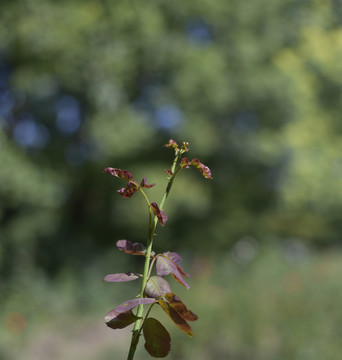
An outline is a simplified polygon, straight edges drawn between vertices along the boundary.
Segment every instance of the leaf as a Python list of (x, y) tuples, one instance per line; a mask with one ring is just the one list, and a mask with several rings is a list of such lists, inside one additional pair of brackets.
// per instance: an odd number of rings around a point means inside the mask
[[(183, 276), (187, 276), (188, 277), (189, 275), (185, 273), (181, 267), (175, 262), (180, 262), (179, 258), (181, 259), (179, 255), (175, 253), (165, 253), (162, 255), (157, 257), (156, 267), (157, 275), (160, 276), (165, 276), (171, 273), (175, 280), (186, 287), (188, 289), (190, 288), (189, 284), (184, 280)], [(171, 254), (171, 259), (165, 256), (165, 254)], [(174, 261), (170, 260), (172, 259), (176, 259)]]
[(147, 182), (146, 177), (144, 177), (141, 182), (140, 186), (144, 188), (150, 188), (156, 185), (157, 184), (148, 184), (147, 185), (146, 180)]
[(172, 169), (165, 169), (165, 172), (170, 176), (174, 175), (173, 174), (171, 170)]
[(180, 271), (184, 276), (189, 277), (190, 275), (185, 273), (181, 267), (180, 265), (182, 258), (178, 253), (174, 252), (171, 252), (167, 251), (169, 252), (164, 252), (163, 255), (173, 262), (175, 264), (178, 266)]
[(153, 357), (160, 358), (166, 357), (170, 351), (171, 347), (171, 340), (170, 335), (163, 325), (157, 320), (153, 318), (147, 318), (144, 323), (143, 329), (143, 333), (145, 340), (145, 348), (149, 354)]
[(179, 314), (175, 309), (173, 309), (171, 305), (166, 301), (162, 299), (158, 299), (158, 303), (179, 329), (192, 338), (193, 334), (191, 327)]
[(173, 150), (177, 150), (178, 149), (178, 145), (177, 142), (173, 141), (175, 140), (170, 139), (168, 143), (164, 145), (164, 147), (169, 148), (171, 147), (175, 149)]
[(198, 319), (198, 316), (191, 311), (187, 309), (186, 305), (181, 301), (179, 297), (172, 293), (166, 293), (164, 296), (165, 298), (173, 309), (185, 320), (190, 321), (194, 321)]
[(123, 239), (124, 240), (118, 240), (116, 243), (116, 245), (120, 251), (125, 251), (123, 252), (135, 255), (144, 255), (146, 251), (146, 249), (144, 245), (140, 243), (134, 242), (136, 243), (133, 243), (127, 240)]
[(180, 166), (182, 169), (185, 168), (189, 168), (189, 165), (191, 165), (190, 161), (185, 157), (183, 158), (182, 158), (180, 162)]
[(133, 196), (139, 189), (138, 185), (134, 182), (131, 182), (130, 180), (125, 188), (120, 188), (122, 189), (118, 190), (119, 194), (124, 198), (129, 198)]
[(114, 168), (108, 167), (104, 169), (104, 172), (114, 176), (120, 178), (124, 180), (132, 180), (133, 178), (132, 174), (129, 172), (125, 170), (122, 170), (118, 168)]
[(195, 166), (202, 174), (205, 178), (209, 179), (213, 179), (211, 175), (211, 170), (207, 166), (203, 164), (197, 159), (193, 159), (191, 162), (191, 165)]
[(153, 298), (158, 298), (162, 296), (167, 293), (171, 293), (171, 289), (169, 283), (164, 279), (158, 276), (151, 276), (147, 282), (145, 289), (145, 294), (150, 297)]
[(136, 280), (136, 279), (140, 278), (140, 275), (137, 273), (128, 272), (126, 273), (121, 273), (111, 274), (107, 275), (104, 279), (104, 281), (111, 282), (124, 282)]
[(170, 267), (168, 263), (167, 259), (161, 256), (159, 256), (157, 257), (156, 266), (156, 271), (158, 276), (166, 276), (171, 273)]
[(135, 298), (137, 299), (129, 300), (119, 305), (114, 309), (111, 311), (115, 311), (117, 313), (123, 313), (128, 311), (141, 304), (151, 304), (155, 302), (155, 299), (149, 298)]
[(140, 243), (137, 242), (133, 243), (127, 240), (123, 239), (124, 240), (118, 240), (116, 244), (116, 245), (120, 251), (124, 251), (125, 253), (129, 253), (135, 255), (144, 255), (146, 251), (146, 249), (144, 245)]
[[(127, 240), (123, 240), (125, 239), (121, 240), (118, 240), (116, 244), (116, 245), (120, 251), (124, 251), (126, 253), (134, 255), (145, 255), (146, 253), (146, 249), (144, 245), (140, 243), (136, 242), (133, 243)], [(156, 252), (152, 251), (150, 256), (154, 256)]]
[(165, 213), (159, 209), (159, 208), (156, 202), (153, 202), (150, 204), (155, 215), (158, 219), (159, 224), (162, 226), (163, 226), (167, 223), (166, 222), (168, 219)]
[(116, 312), (115, 309), (107, 313), (105, 317), (105, 321), (107, 326), (113, 329), (122, 329), (126, 327), (135, 322), (135, 321), (139, 318), (134, 315), (132, 311), (125, 312), (121, 313)]

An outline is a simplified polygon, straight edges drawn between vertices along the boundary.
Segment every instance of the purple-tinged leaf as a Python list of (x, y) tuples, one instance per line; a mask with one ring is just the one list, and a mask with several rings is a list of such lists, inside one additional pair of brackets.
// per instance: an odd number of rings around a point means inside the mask
[(119, 250), (126, 252), (124, 253), (129, 253), (135, 255), (145, 255), (146, 251), (146, 249), (144, 245), (140, 243), (134, 242), (136, 243), (133, 243), (127, 240), (118, 240), (116, 244)]
[(189, 167), (191, 164), (187, 157), (183, 157), (185, 158), (182, 158), (180, 162), (180, 166), (182, 169), (185, 168), (189, 168)]
[[(126, 253), (134, 255), (145, 255), (146, 251), (146, 249), (144, 245), (140, 243), (136, 242), (133, 243), (127, 240), (118, 240), (116, 244), (116, 245), (120, 251), (124, 251)], [(154, 256), (155, 254), (156, 253), (152, 251), (150, 256)]]
[(111, 274), (107, 275), (104, 279), (104, 281), (111, 282), (126, 282), (135, 280), (141, 277), (140, 274), (136, 273), (129, 272), (125, 273), (121, 273)]
[(178, 145), (177, 142), (173, 141), (175, 140), (170, 139), (168, 143), (164, 145), (166, 148), (170, 148), (171, 147), (175, 149), (176, 150), (178, 149)]
[(137, 184), (135, 182), (131, 182), (130, 180), (125, 188), (120, 188), (122, 189), (118, 190), (119, 194), (124, 198), (129, 198), (133, 196), (135, 192), (137, 192), (139, 188)]
[(147, 181), (146, 177), (144, 177), (141, 182), (140, 186), (144, 188), (150, 188), (156, 185), (157, 184), (147, 184), (146, 181)]
[(156, 271), (158, 276), (166, 276), (170, 274), (171, 272), (170, 266), (169, 265), (169, 261), (164, 257), (159, 255), (157, 258), (156, 265)]
[(184, 271), (180, 265), (182, 259), (180, 255), (178, 253), (174, 252), (171, 252), (167, 251), (169, 252), (165, 252), (162, 254), (166, 257), (176, 265), (180, 273), (184, 276), (189, 277), (190, 275), (184, 272)]
[(190, 326), (170, 304), (166, 301), (162, 299), (158, 299), (158, 301), (157, 301), (162, 308), (175, 324), (178, 328), (186, 334), (191, 337), (194, 335)]
[(211, 170), (207, 166), (203, 164), (197, 159), (193, 159), (191, 162), (191, 165), (195, 166), (202, 174), (205, 178), (209, 179), (213, 179), (211, 175)]
[(182, 285), (184, 285), (188, 290), (190, 287), (190, 286), (180, 275), (180, 273), (178, 273), (177, 276), (175, 272), (174, 272), (172, 272), (171, 275), (176, 281)]
[(158, 256), (156, 264), (156, 269), (158, 276), (165, 276), (171, 273), (175, 280), (186, 287), (188, 289), (190, 288), (189, 284), (184, 280), (183, 276), (188, 276), (188, 274), (185, 274), (183, 270), (181, 269), (179, 265), (176, 264), (168, 258), (162, 255), (163, 256)]
[(131, 311), (120, 313), (119, 313), (114, 310), (113, 310), (108, 313), (107, 313), (105, 317), (105, 321), (107, 326), (113, 329), (122, 329), (126, 327), (135, 322), (138, 318)]
[(168, 302), (173, 309), (185, 320), (188, 321), (194, 321), (198, 319), (198, 316), (191, 311), (187, 309), (186, 305), (181, 301), (179, 297), (172, 293), (167, 293), (163, 296)]
[(147, 282), (145, 289), (145, 294), (150, 297), (155, 299), (165, 295), (167, 293), (171, 293), (171, 289), (169, 284), (166, 280), (161, 277), (157, 276), (151, 276)]
[(151, 304), (155, 302), (155, 299), (149, 298), (135, 298), (137, 299), (129, 300), (119, 305), (114, 309), (112, 310), (118, 313), (123, 313), (128, 311), (141, 304)]
[(165, 225), (168, 218), (164, 212), (160, 210), (156, 202), (153, 202), (150, 204), (154, 213), (157, 218), (160, 225), (163, 226)]
[(172, 169), (165, 169), (165, 172), (170, 176), (174, 175), (173, 174), (171, 170)]
[(173, 252), (168, 251), (163, 253), (163, 256), (166, 257), (175, 264), (178, 265), (180, 265), (182, 258), (178, 253), (174, 252)]
[(120, 178), (124, 180), (128, 180), (128, 181), (133, 179), (133, 177), (131, 173), (125, 170), (122, 170), (118, 168), (114, 168), (108, 167), (104, 169), (104, 172), (114, 176)]
[(145, 348), (149, 354), (153, 357), (158, 358), (162, 358), (167, 356), (171, 348), (171, 340), (170, 335), (163, 325), (157, 320), (153, 318), (147, 318), (144, 323), (143, 329), (143, 333), (145, 340)]

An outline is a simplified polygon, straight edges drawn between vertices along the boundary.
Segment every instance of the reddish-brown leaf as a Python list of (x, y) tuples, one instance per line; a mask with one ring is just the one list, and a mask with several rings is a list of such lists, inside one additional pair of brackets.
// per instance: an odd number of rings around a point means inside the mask
[(164, 296), (165, 298), (173, 309), (177, 311), (177, 312), (184, 320), (189, 321), (194, 321), (198, 319), (198, 316), (191, 311), (187, 309), (186, 305), (181, 301), (179, 297), (172, 293), (166, 293)]
[[(124, 251), (126, 253), (134, 255), (145, 255), (146, 251), (146, 249), (144, 245), (140, 243), (136, 242), (133, 243), (127, 240), (123, 240), (125, 239), (121, 240), (118, 240), (116, 244), (116, 245), (120, 251)], [(150, 256), (154, 256), (155, 254), (156, 253), (152, 251)]]
[(140, 243), (137, 242), (133, 243), (127, 240), (123, 240), (118, 240), (116, 244), (119, 250), (126, 252), (124, 253), (129, 253), (135, 255), (145, 255), (146, 249), (144, 245)]
[(179, 329), (192, 338), (193, 334), (191, 327), (179, 314), (175, 309), (173, 309), (171, 305), (166, 301), (162, 299), (158, 299), (158, 303)]
[(140, 186), (144, 188), (150, 188), (156, 185), (157, 184), (148, 184), (147, 185), (146, 180), (147, 182), (146, 177), (144, 177), (141, 182)]
[(190, 166), (191, 164), (187, 157), (185, 157), (181, 159), (180, 163), (180, 167), (183, 168), (189, 168), (189, 164)]
[(118, 168), (114, 168), (108, 167), (104, 169), (104, 172), (114, 176), (120, 178), (124, 180), (128, 180), (128, 181), (133, 179), (133, 177), (131, 173), (125, 170), (122, 170)]
[(207, 166), (203, 164), (197, 159), (193, 159), (191, 162), (191, 164), (197, 168), (202, 174), (205, 178), (209, 179), (213, 179), (211, 175), (211, 170)]
[(154, 213), (157, 218), (160, 225), (163, 226), (165, 225), (168, 218), (164, 212), (160, 210), (156, 202), (153, 202), (150, 204)]
[(138, 190), (139, 189), (138, 185), (134, 182), (131, 182), (130, 180), (125, 188), (122, 188), (119, 190), (118, 191), (121, 196), (125, 198), (129, 198), (133, 196)]
[(168, 148), (172, 147), (173, 148), (176, 150), (178, 149), (178, 145), (177, 142), (173, 141), (175, 140), (170, 139), (168, 143), (164, 145), (164, 146)]

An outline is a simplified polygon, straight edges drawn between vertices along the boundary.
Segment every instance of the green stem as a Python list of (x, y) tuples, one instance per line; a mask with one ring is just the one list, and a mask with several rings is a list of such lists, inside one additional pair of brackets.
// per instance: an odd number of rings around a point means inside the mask
[[(144, 297), (144, 292), (148, 278), (149, 274), (150, 260), (152, 249), (154, 233), (158, 220), (156, 216), (154, 216), (153, 222), (151, 221), (152, 217), (150, 204), (148, 199), (144, 191), (140, 189), (145, 198), (148, 205), (149, 211), (149, 225), (148, 232), (147, 247), (145, 257), (144, 269), (142, 283), (140, 292), (139, 297), (142, 298)], [(140, 318), (135, 321), (132, 336), (128, 357), (127, 360), (133, 360), (136, 349), (139, 339), (142, 328), (141, 324), (142, 320), (143, 310), (143, 306), (142, 304), (138, 306), (136, 317)], [(181, 154), (177, 152), (172, 165), (171, 170), (172, 174), (167, 185), (166, 190), (163, 196), (159, 206), (160, 210), (162, 210), (170, 191), (175, 177), (179, 171), (180, 167), (176, 170), (177, 163), (179, 158)]]
[(145, 316), (142, 324), (137, 335), (138, 339), (140, 335), (142, 330), (143, 330), (143, 329), (145, 322), (149, 315), (153, 307), (156, 303), (157, 302), (153, 303), (152, 303)]

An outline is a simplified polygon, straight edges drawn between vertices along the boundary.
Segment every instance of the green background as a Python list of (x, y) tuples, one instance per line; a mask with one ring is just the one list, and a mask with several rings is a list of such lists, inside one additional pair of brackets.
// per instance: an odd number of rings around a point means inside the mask
[[(167, 182), (164, 170), (171, 165), (172, 151), (162, 146), (170, 139), (190, 142), (189, 158), (197, 157), (212, 170), (214, 181), (205, 180), (194, 168), (183, 171), (177, 178), (165, 208), (169, 220), (165, 228), (159, 228), (154, 251), (178, 251), (183, 257), (183, 268), (191, 274), (189, 292), (170, 280), (173, 289), (199, 317), (191, 340), (177, 330), (162, 313), (159, 318), (171, 332), (173, 343), (170, 359), (272, 360), (277, 359), (339, 359), (341, 354), (342, 312), (341, 270), (342, 198), (342, 3), (338, 0), (261, 0), (135, 1), (131, 0), (103, 1), (3, 0), (0, 4), (0, 359), (51, 360), (125, 359), (131, 330), (113, 331), (104, 325), (103, 315), (125, 300), (136, 296), (138, 284), (106, 284), (102, 279), (107, 273), (141, 271), (143, 259), (120, 253), (114, 245), (117, 239), (145, 242), (148, 217), (143, 197), (123, 199), (115, 192), (124, 185), (120, 181), (102, 172), (108, 166), (129, 170), (139, 180), (146, 176), (149, 183), (158, 183), (149, 193), (151, 200), (159, 202)], [(147, 359), (141, 341), (136, 359)]]

